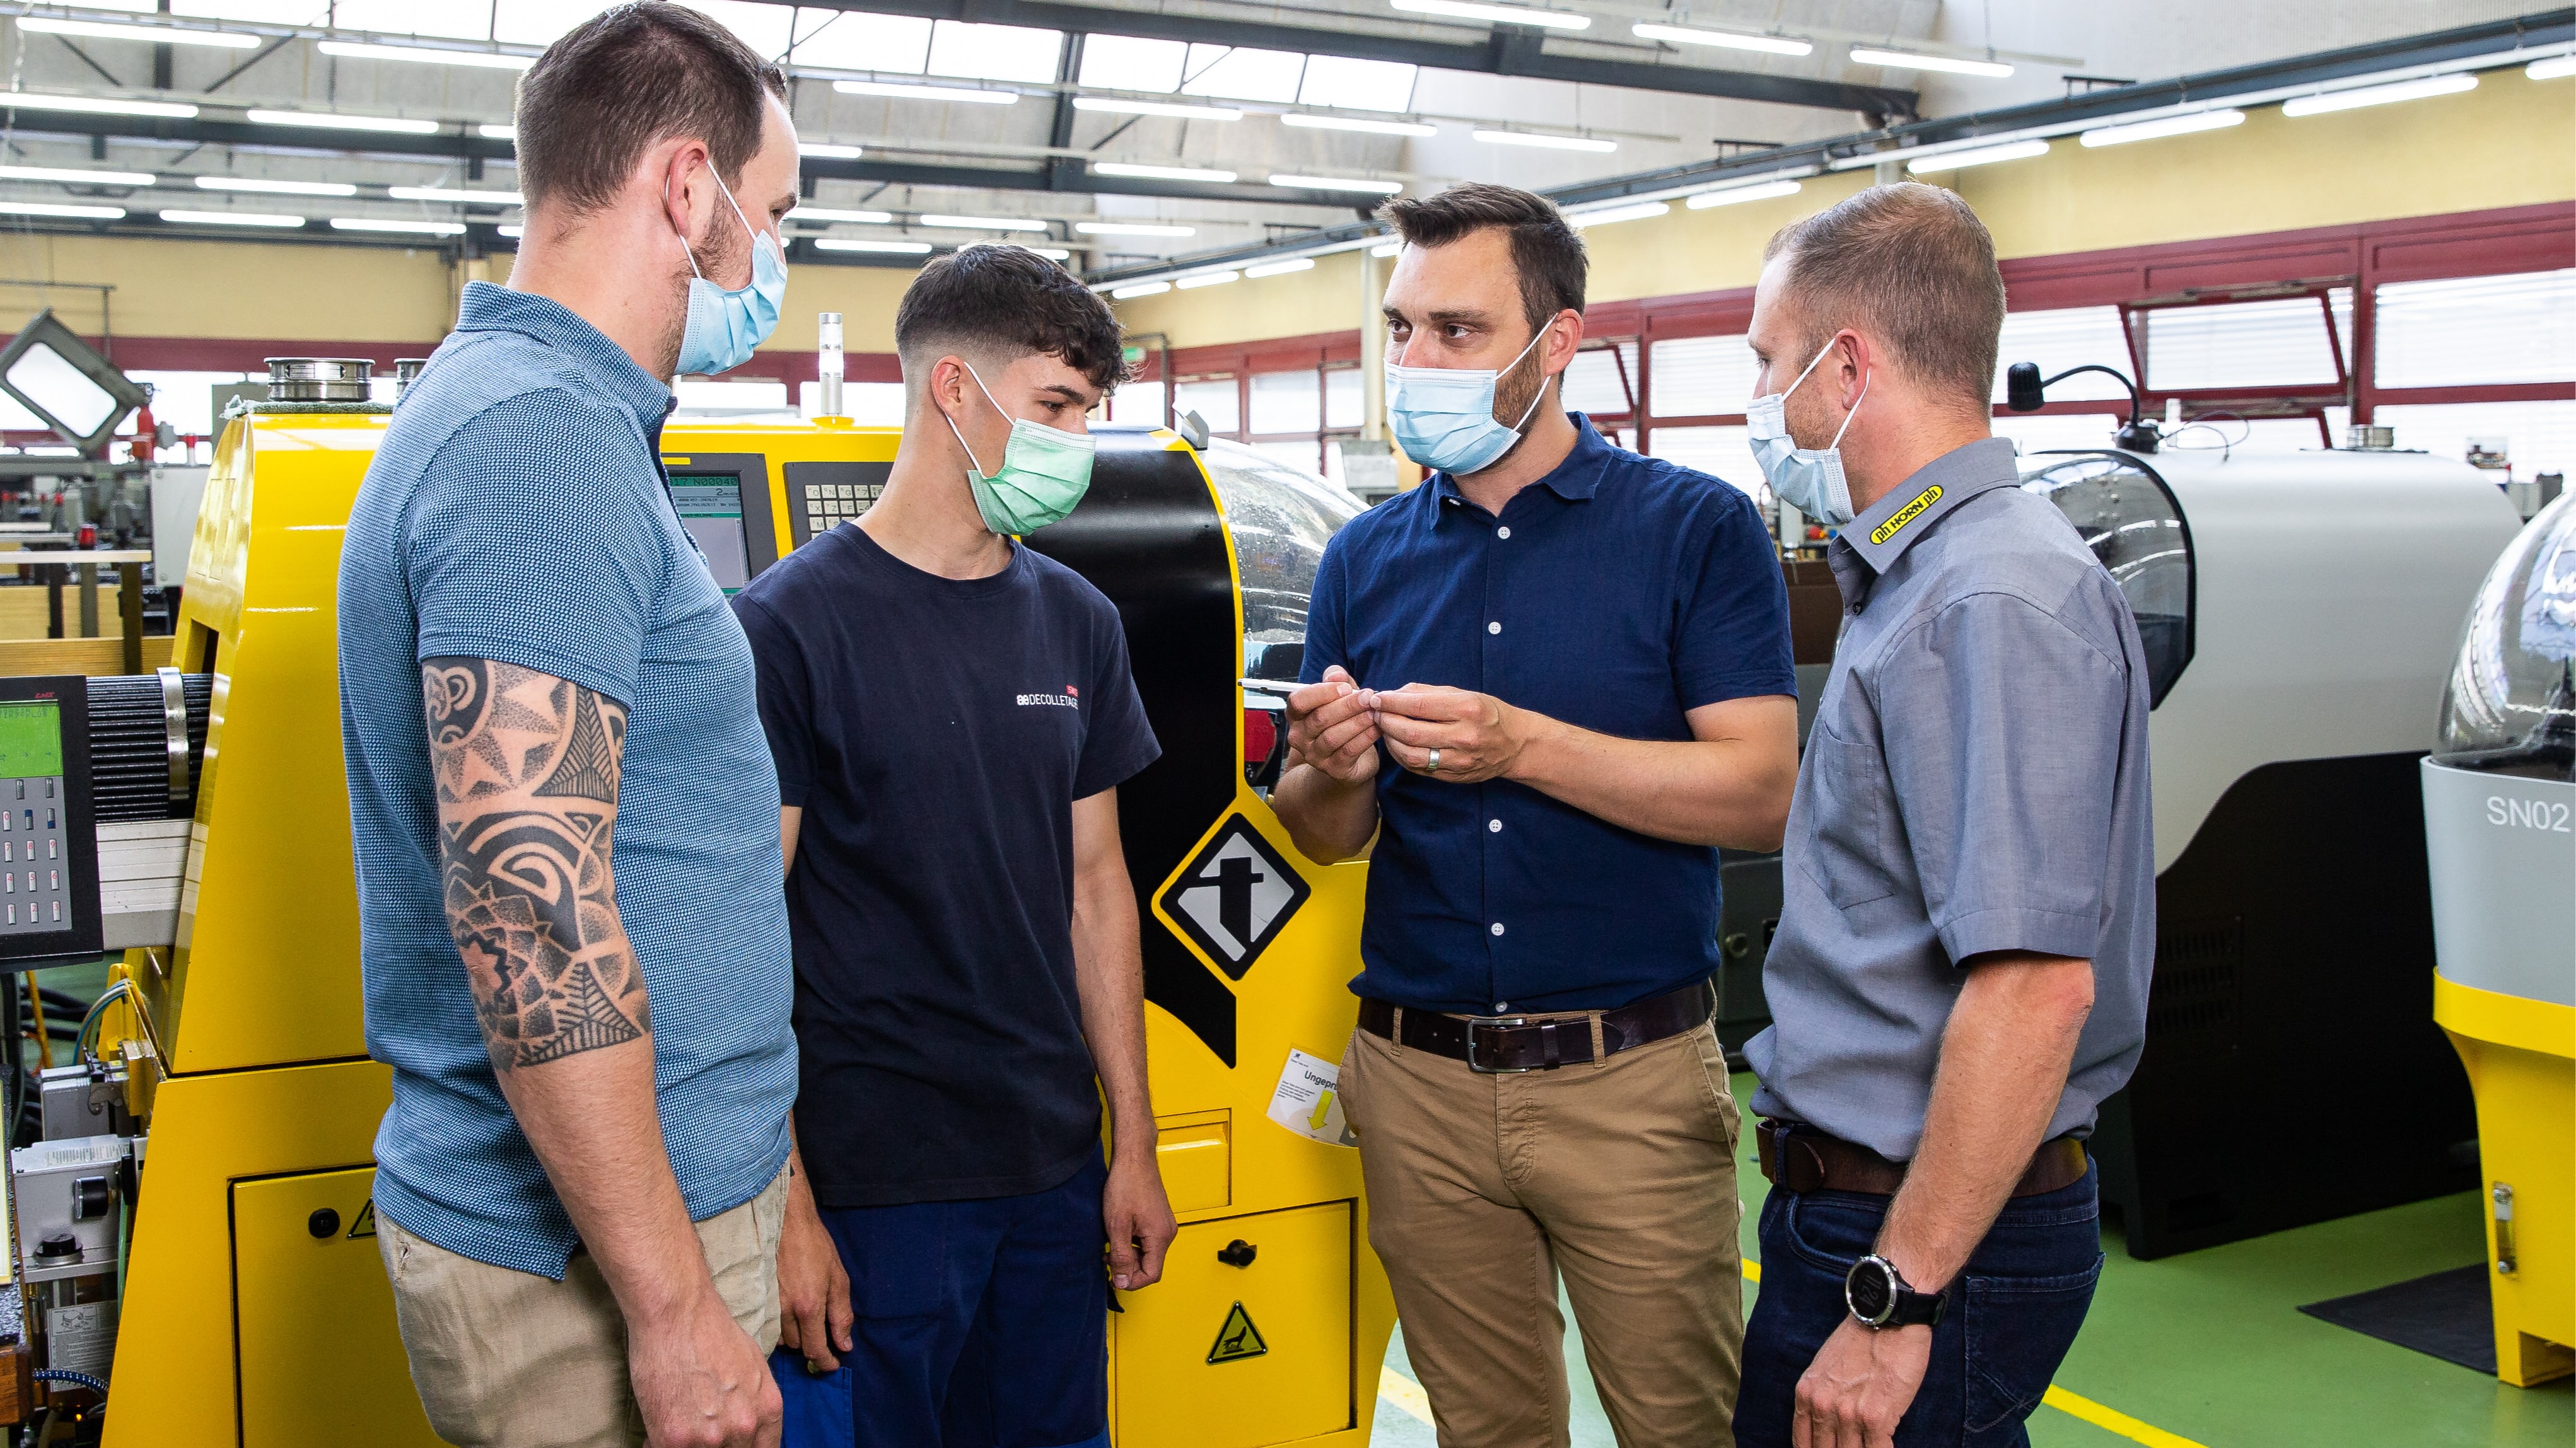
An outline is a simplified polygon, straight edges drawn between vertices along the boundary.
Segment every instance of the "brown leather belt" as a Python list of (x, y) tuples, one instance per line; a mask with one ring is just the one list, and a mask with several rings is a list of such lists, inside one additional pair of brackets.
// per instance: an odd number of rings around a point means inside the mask
[(1397, 1007), (1382, 1000), (1361, 999), (1359, 1027), (1401, 1045), (1464, 1062), (1480, 1074), (1510, 1074), (1583, 1064), (1698, 1028), (1712, 1017), (1713, 997), (1705, 982), (1621, 1008), (1598, 1013), (1600, 1057), (1596, 1057), (1593, 1013), (1467, 1017)]
[[(1831, 1191), (1893, 1196), (1903, 1181), (1908, 1163), (1891, 1161), (1862, 1146), (1827, 1135), (1799, 1123), (1767, 1119), (1757, 1124), (1757, 1145), (1760, 1167), (1767, 1180), (1794, 1192)], [(2042, 1144), (2010, 1196), (2020, 1198), (2059, 1190), (2081, 1179), (2087, 1168), (2087, 1157), (2081, 1140), (2060, 1136)]]

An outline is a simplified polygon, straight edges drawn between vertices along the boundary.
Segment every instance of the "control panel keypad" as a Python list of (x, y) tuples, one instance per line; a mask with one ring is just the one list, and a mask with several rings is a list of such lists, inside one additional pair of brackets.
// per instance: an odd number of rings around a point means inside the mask
[(63, 846), (61, 776), (0, 779), (0, 864), (0, 934), (48, 933), (68, 928), (71, 904)]
[(802, 499), (809, 537), (823, 533), (843, 521), (853, 520), (865, 513), (880, 495), (881, 485), (873, 483), (809, 483), (802, 486)]

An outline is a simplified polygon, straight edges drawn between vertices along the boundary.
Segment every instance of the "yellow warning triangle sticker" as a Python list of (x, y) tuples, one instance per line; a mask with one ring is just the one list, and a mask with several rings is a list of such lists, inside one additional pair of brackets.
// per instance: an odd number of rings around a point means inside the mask
[(347, 1239), (355, 1239), (363, 1237), (374, 1237), (378, 1235), (376, 1218), (371, 1197), (362, 1206), (361, 1210), (346, 1235)]
[(1240, 1301), (1233, 1304), (1206, 1359), (1210, 1365), (1266, 1355), (1268, 1349), (1265, 1341)]

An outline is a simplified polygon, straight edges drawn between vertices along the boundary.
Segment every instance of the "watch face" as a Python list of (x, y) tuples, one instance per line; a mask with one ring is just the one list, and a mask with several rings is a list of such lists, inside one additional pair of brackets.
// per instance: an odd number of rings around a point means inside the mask
[(1892, 1274), (1885, 1263), (1875, 1257), (1867, 1257), (1856, 1263), (1846, 1278), (1847, 1305), (1856, 1317), (1873, 1324), (1884, 1320), (1892, 1310), (1894, 1289)]

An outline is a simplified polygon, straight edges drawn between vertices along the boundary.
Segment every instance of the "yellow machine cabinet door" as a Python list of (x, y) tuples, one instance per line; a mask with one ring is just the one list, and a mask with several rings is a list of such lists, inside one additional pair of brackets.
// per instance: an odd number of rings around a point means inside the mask
[(293, 1448), (334, 1443), (437, 1448), (438, 1442), (419, 1405), (398, 1333), (390, 1290), (380, 1261), (371, 1198), (373, 1167), (234, 1182), (232, 1204), (242, 1448)]
[(1336, 1203), (1209, 1221), (1182, 1227), (1170, 1250), (1161, 1282), (1143, 1291), (1120, 1295), (1124, 1311), (1112, 1316), (1116, 1448), (1263, 1448), (1352, 1427), (1352, 1205)]

